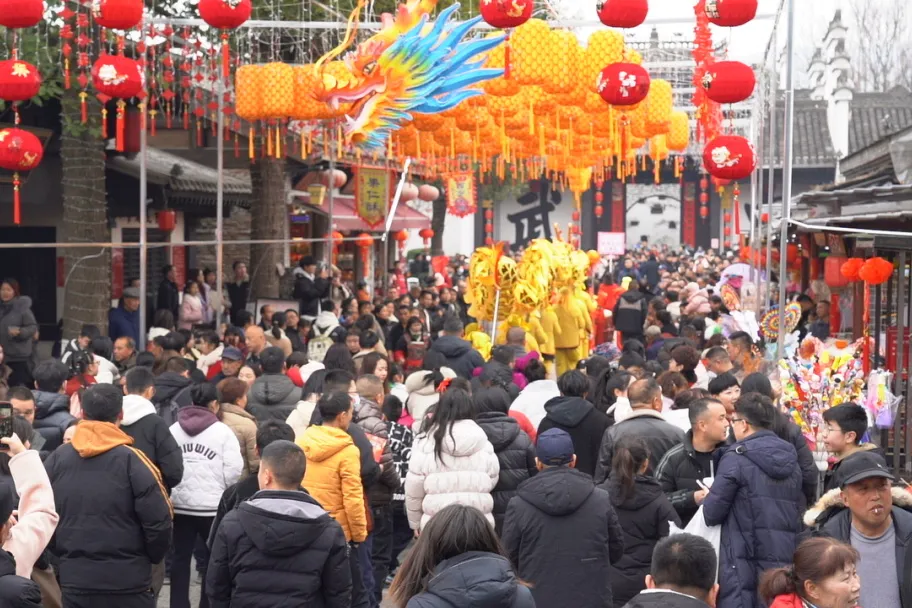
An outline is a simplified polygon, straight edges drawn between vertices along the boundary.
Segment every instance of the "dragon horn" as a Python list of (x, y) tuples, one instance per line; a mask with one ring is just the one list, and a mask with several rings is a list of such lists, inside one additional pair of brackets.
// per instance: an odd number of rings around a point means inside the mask
[(315, 70), (320, 70), (325, 63), (337, 57), (350, 46), (357, 32), (361, 10), (366, 6), (368, 0), (359, 0), (348, 19), (347, 26), (346, 35), (340, 44), (321, 57), (315, 64)]

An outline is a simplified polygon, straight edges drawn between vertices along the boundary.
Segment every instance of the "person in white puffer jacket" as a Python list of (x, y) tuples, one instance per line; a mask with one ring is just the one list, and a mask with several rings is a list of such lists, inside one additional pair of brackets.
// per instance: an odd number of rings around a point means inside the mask
[(434, 409), (431, 424), (427, 431), (416, 438), (412, 448), (405, 488), (406, 509), (411, 528), (420, 531), (437, 512), (452, 504), (460, 504), (473, 507), (482, 512), (493, 527), (493, 500), (491, 493), (499, 478), (499, 463), (493, 447), (481, 427), (475, 422), (476, 408), (471, 396), (461, 389), (452, 388), (446, 391)]
[[(181, 482), (172, 489), (171, 497), (174, 508), (174, 555), (171, 570), (171, 608), (189, 608), (190, 565), (193, 548), (197, 538), (206, 543), (223, 492), (239, 480), (243, 467), (243, 461), (238, 440), (231, 428), (218, 420), (218, 413), (220, 408), (216, 388), (207, 382), (192, 387), (191, 392), (194, 405), (180, 408), (176, 421), (169, 429), (182, 451), (184, 472)], [(208, 608), (208, 602), (202, 599), (200, 607)], [(205, 581), (206, 572), (204, 563), (201, 572)]]

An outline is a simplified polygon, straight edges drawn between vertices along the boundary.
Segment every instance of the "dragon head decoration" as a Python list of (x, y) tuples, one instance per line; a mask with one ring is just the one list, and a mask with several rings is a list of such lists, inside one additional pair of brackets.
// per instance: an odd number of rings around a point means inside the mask
[(469, 31), (480, 21), (481, 17), (458, 23), (450, 20), (460, 4), (453, 4), (442, 12), (434, 23), (428, 25), (428, 14), (437, 0), (412, 0), (401, 8), (397, 17), (388, 16), (384, 19), (388, 26), (346, 55), (345, 62), (350, 71), (343, 79), (323, 73), (318, 99), (335, 107), (343, 103), (352, 103), (352, 115), (346, 117), (345, 139), (369, 149), (382, 147), (392, 131), (411, 120), (413, 113), (432, 114), (452, 109), (467, 99), (482, 94), (480, 90), (469, 88), (478, 83), (503, 76), (503, 69), (487, 69), (482, 67), (488, 52), (505, 40), (503, 36), (464, 40)]

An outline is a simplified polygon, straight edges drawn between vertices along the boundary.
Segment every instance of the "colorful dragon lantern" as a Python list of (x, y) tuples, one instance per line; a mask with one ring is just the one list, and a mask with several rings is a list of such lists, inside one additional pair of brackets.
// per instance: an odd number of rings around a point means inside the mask
[[(504, 42), (503, 35), (465, 41), (466, 34), (480, 21), (479, 17), (460, 23), (450, 20), (459, 7), (456, 3), (442, 11), (436, 21), (428, 26), (428, 13), (436, 5), (436, 0), (412, 0), (401, 7), (396, 17), (384, 17), (385, 29), (361, 44), (345, 56), (345, 63), (351, 72), (348, 78), (323, 77), (323, 88), (317, 93), (318, 99), (335, 107), (339, 104), (352, 103), (352, 113), (346, 117), (345, 137), (348, 141), (370, 149), (384, 146), (390, 134), (412, 119), (413, 113), (434, 114), (450, 110), (469, 98), (483, 94), (480, 89), (470, 87), (501, 76), (504, 70), (483, 67), (487, 52)], [(351, 28), (345, 42), (319, 60), (316, 69), (341, 53), (353, 37)], [(359, 9), (355, 10), (349, 22), (356, 20)]]

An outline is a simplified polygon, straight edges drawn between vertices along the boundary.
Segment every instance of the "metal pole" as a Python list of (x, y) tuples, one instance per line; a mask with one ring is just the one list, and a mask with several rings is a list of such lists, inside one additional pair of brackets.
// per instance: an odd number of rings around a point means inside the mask
[[(762, 103), (758, 131), (759, 143), (758, 147), (761, 159), (758, 164), (756, 201), (757, 220), (755, 233), (756, 241), (752, 240), (752, 249), (759, 252), (759, 245), (763, 240), (763, 227), (762, 218), (764, 183), (763, 159), (765, 155), (765, 129), (763, 107)], [(763, 259), (757, 254), (756, 274), (757, 278), (756, 282), (757, 296), (755, 314), (759, 320), (763, 303), (761, 297), (764, 287), (768, 282), (769, 274), (767, 269), (767, 281), (763, 281)]]
[[(333, 240), (334, 226), (333, 220), (334, 208), (334, 183), (335, 161), (335, 150), (330, 139), (329, 154), (329, 158), (328, 197), (327, 209), (328, 213), (327, 248), (327, 262), (331, 269), (333, 262), (333, 250), (334, 244)], [(332, 269), (329, 274), (332, 275)]]
[(411, 157), (406, 157), (403, 165), (401, 177), (396, 190), (386, 222), (383, 234), (381, 240), (384, 244), (387, 240), (396, 211), (398, 207), (403, 189), (409, 173), (410, 167), (412, 161)]
[[(755, 245), (756, 226), (758, 218), (757, 206), (758, 188), (758, 173), (762, 172), (762, 165), (758, 161), (758, 166), (751, 175), (750, 190), (751, 194), (749, 242), (753, 249)], [(755, 115), (751, 125), (751, 140), (754, 141), (758, 140), (762, 141), (762, 129), (758, 126), (759, 117)], [(753, 260), (747, 260), (749, 267), (749, 279), (755, 286), (759, 284), (759, 268), (754, 264)], [(760, 152), (760, 156), (762, 159), (762, 144), (756, 147)]]
[(786, 329), (785, 324), (785, 310), (786, 288), (788, 226), (790, 215), (790, 202), (792, 191), (793, 144), (794, 128), (794, 41), (795, 7), (796, 0), (788, 0), (786, 59), (786, 76), (784, 130), (783, 196), (782, 197), (783, 212), (780, 227), (779, 329), (777, 357), (781, 359), (784, 354), (784, 349)]
[[(144, 351), (146, 344), (146, 323), (148, 311), (147, 294), (147, 266), (148, 262), (147, 255), (147, 136), (145, 121), (141, 121), (144, 127), (140, 129), (140, 144), (139, 163), (140, 167), (139, 186), (139, 217), (140, 221), (139, 240), (139, 288), (140, 292), (139, 323), (139, 342), (138, 347), (140, 351)], [(146, 112), (145, 105), (141, 112)]]
[[(224, 233), (224, 181), (223, 177), (224, 169), (224, 114), (223, 101), (224, 93), (224, 81), (221, 74), (217, 79), (216, 95), (218, 99), (217, 130), (217, 220), (215, 237), (217, 242), (216, 247), (217, 286), (217, 301), (224, 303), (223, 295), (224, 250), (223, 245)], [(221, 310), (216, 315), (216, 328), (218, 328), (221, 321)], [(222, 44), (227, 44), (227, 40), (223, 40)]]
[[(772, 284), (772, 245), (773, 207), (775, 183), (775, 165), (780, 153), (776, 148), (776, 126), (778, 91), (778, 76), (775, 66), (774, 58), (774, 68), (771, 75), (770, 88), (771, 93), (770, 98), (771, 107), (769, 131), (769, 164), (767, 194), (767, 209), (768, 221), (766, 229), (766, 258), (765, 263), (768, 277), (765, 283), (763, 309), (770, 307)], [(777, 33), (774, 29), (774, 40), (773, 45), (777, 44)]]

